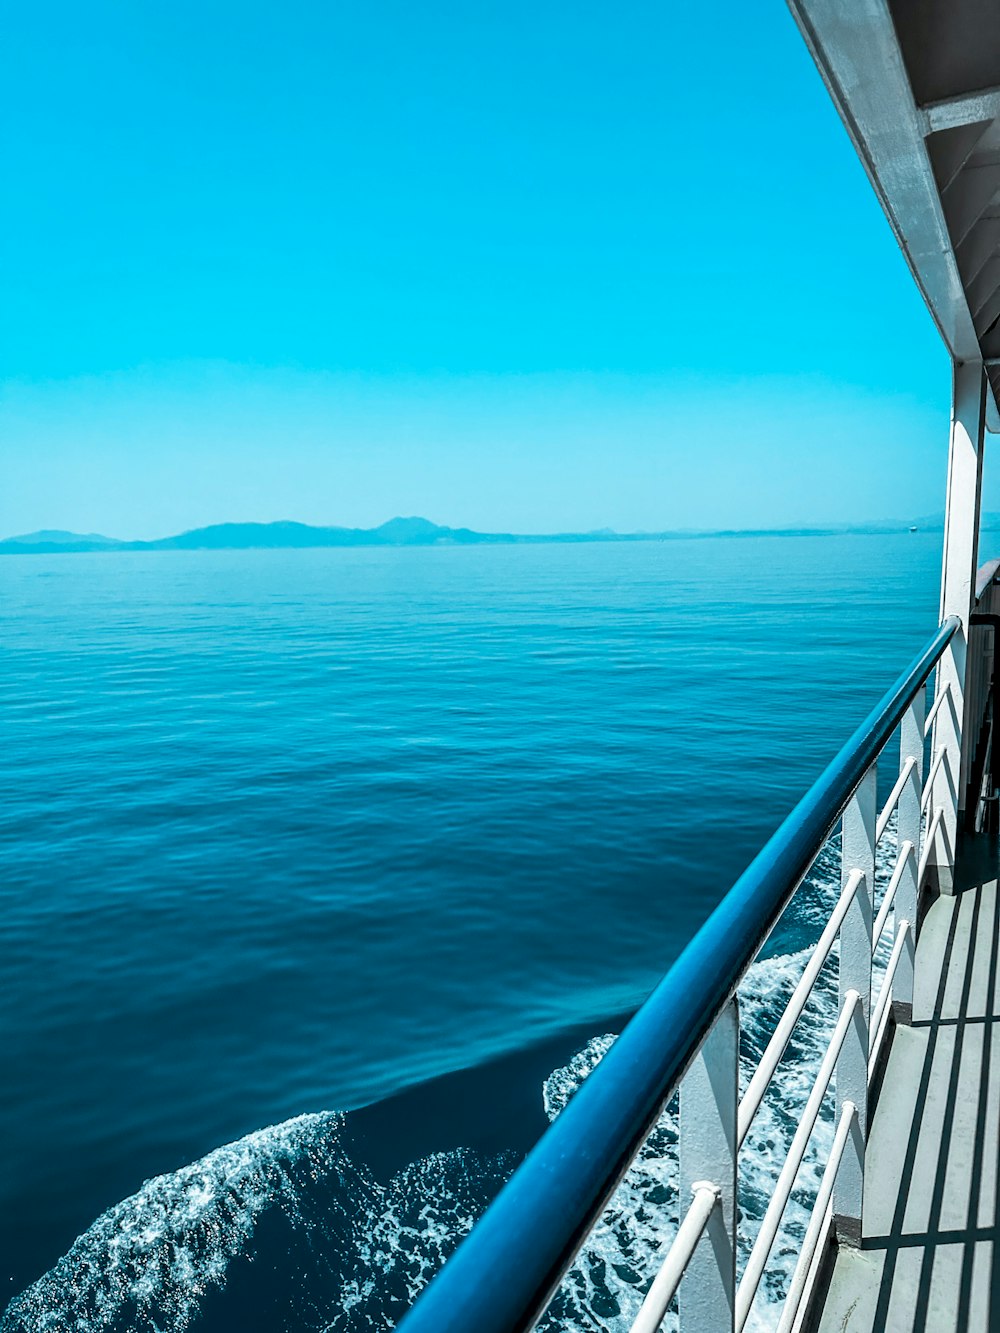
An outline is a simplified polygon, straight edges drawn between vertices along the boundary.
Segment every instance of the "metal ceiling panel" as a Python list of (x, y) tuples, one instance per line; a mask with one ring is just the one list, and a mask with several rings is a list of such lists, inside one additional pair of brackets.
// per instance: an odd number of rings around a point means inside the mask
[[(1000, 4), (995, 0), (890, 0), (858, 0), (789, 0), (789, 5), (866, 170), (920, 291), (953, 359), (963, 362), (978, 359), (1000, 344), (1000, 102)], [(991, 429), (1000, 428), (1000, 416), (993, 401), (988, 415)]]

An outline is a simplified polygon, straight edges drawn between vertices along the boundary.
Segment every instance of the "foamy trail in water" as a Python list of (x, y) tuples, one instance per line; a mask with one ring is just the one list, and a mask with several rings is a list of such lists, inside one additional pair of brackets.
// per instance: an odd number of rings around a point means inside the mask
[[(50, 1271), (12, 1302), (0, 1324), (2, 1333), (182, 1333), (196, 1320), (208, 1295), (224, 1286), (234, 1260), (253, 1253), (255, 1233), (265, 1214), (279, 1209), (300, 1250), (322, 1252), (322, 1283), (291, 1298), (295, 1328), (339, 1333), (392, 1327), (464, 1236), (515, 1164), (513, 1156), (488, 1160), (461, 1150), (420, 1159), (382, 1185), (343, 1149), (343, 1115), (322, 1113), (297, 1117), (215, 1150), (196, 1163), (154, 1180), (101, 1216)], [(542, 1327), (550, 1333), (626, 1333), (677, 1228), (677, 1106), (674, 1098), (644, 1146), (564, 1282)], [(740, 1155), (740, 1269), (744, 1265), (835, 1021), (837, 1006), (836, 955), (826, 966)], [(773, 1328), (796, 1258), (832, 1136), (832, 1094), (812, 1138), (748, 1327), (759, 1332)], [(757, 961), (741, 988), (741, 1082), (744, 1087), (812, 951), (807, 948)], [(796, 929), (817, 936), (839, 889), (837, 845), (829, 845), (800, 894)], [(553, 1120), (616, 1038), (609, 1033), (592, 1040), (546, 1080), (542, 1092), (546, 1113)], [(891, 828), (879, 856), (879, 880), (884, 885), (896, 854)], [(891, 931), (877, 956), (876, 976), (885, 965)]]
[(223, 1285), (229, 1263), (247, 1248), (262, 1212), (279, 1206), (294, 1220), (303, 1180), (336, 1172), (345, 1177), (357, 1174), (340, 1146), (343, 1116), (324, 1113), (301, 1116), (219, 1148), (194, 1164), (145, 1182), (140, 1190), (99, 1217), (57, 1264), (9, 1306), (0, 1327), (7, 1333), (88, 1333), (119, 1328), (126, 1316), (131, 1328), (183, 1330), (192, 1322), (208, 1289)]
[(513, 1155), (492, 1160), (461, 1151), (431, 1155), (405, 1168), (382, 1185), (342, 1147), (343, 1115), (321, 1113), (297, 1117), (215, 1150), (196, 1163), (146, 1182), (139, 1191), (99, 1217), (52, 1269), (10, 1304), (0, 1324), (3, 1333), (181, 1333), (197, 1320), (209, 1295), (225, 1286), (235, 1259), (254, 1253), (254, 1238), (265, 1215), (280, 1211), (302, 1270), (315, 1276), (315, 1287), (292, 1282), (287, 1290), (289, 1328), (344, 1332), (392, 1326), (468, 1231), (515, 1164)]

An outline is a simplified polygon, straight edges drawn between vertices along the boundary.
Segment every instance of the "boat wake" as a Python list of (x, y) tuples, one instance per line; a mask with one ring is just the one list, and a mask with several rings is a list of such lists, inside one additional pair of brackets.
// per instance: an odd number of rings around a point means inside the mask
[[(296, 1276), (311, 1268), (310, 1280), (289, 1286), (283, 1315), (291, 1316), (288, 1327), (354, 1329), (392, 1326), (463, 1236), (514, 1165), (513, 1159), (486, 1160), (461, 1152), (432, 1155), (402, 1170), (383, 1187), (349, 1157), (342, 1145), (344, 1117), (334, 1112), (299, 1116), (217, 1149), (196, 1163), (146, 1182), (139, 1191), (99, 1217), (50, 1271), (12, 1302), (0, 1323), (3, 1333), (179, 1333), (200, 1317), (207, 1302), (228, 1283), (236, 1260), (253, 1258), (262, 1225), (269, 1225), (268, 1263), (272, 1270), (283, 1248), (297, 1256)], [(286, 1231), (286, 1246), (274, 1245), (275, 1229)], [(234, 1327), (224, 1315), (221, 1326)]]
[(303, 1115), (217, 1149), (190, 1166), (146, 1182), (139, 1191), (102, 1215), (74, 1244), (58, 1264), (10, 1305), (1, 1326), (4, 1330), (63, 1333), (116, 1329), (127, 1319), (134, 1328), (185, 1329), (196, 1315), (206, 1291), (223, 1284), (229, 1262), (247, 1249), (262, 1212), (277, 1205), (293, 1219), (298, 1215), (301, 1176), (353, 1171), (339, 1145), (344, 1117), (333, 1114)]
[[(471, 1226), (516, 1164), (513, 1154), (490, 1159), (462, 1149), (421, 1159), (381, 1184), (344, 1149), (344, 1117), (336, 1112), (299, 1116), (217, 1149), (196, 1163), (146, 1182), (139, 1191), (98, 1218), (54, 1267), (10, 1304), (0, 1323), (0, 1333), (181, 1333), (197, 1321), (206, 1329), (236, 1327), (230, 1302), (266, 1243), (270, 1277), (274, 1252), (283, 1253), (291, 1276), (275, 1306), (271, 1327), (340, 1333), (392, 1328)], [(583, 1249), (540, 1327), (551, 1333), (627, 1333), (678, 1225), (676, 1099), (667, 1108)], [(737, 1267), (743, 1268), (832, 1028), (837, 1008), (836, 954), (824, 970), (740, 1155), (741, 1246)], [(747, 1328), (772, 1329), (796, 1258), (832, 1135), (832, 1094), (826, 1100)], [(810, 954), (809, 946), (758, 960), (741, 988), (741, 1079), (744, 1086)], [(799, 893), (797, 934), (812, 942), (829, 911), (838, 881), (836, 849), (830, 846)], [(551, 1072), (542, 1089), (545, 1112), (554, 1120), (616, 1038), (597, 1035), (563, 1067)], [(895, 849), (887, 847), (880, 858), (883, 883)]]

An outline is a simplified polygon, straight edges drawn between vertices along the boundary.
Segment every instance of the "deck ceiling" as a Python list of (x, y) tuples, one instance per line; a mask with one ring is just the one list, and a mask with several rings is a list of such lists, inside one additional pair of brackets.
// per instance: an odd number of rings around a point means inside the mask
[(991, 429), (1000, 429), (996, 401), (1000, 393), (1000, 0), (789, 0), (790, 6), (872, 182), (899, 243), (952, 357), (962, 362), (983, 356), (994, 392), (987, 419)]

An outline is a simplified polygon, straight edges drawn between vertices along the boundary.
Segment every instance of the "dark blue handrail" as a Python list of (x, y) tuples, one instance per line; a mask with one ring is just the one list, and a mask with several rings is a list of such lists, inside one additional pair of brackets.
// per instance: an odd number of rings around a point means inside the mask
[(730, 890), (571, 1101), (539, 1141), (476, 1226), (399, 1325), (399, 1333), (523, 1333), (533, 1327), (689, 1065), (723, 1006), (727, 1003), (812, 864), (857, 787), (960, 626), (954, 616), (945, 623), (867, 717)]

